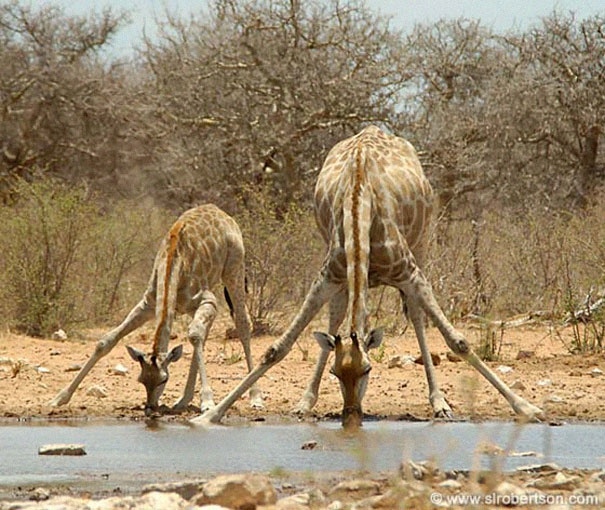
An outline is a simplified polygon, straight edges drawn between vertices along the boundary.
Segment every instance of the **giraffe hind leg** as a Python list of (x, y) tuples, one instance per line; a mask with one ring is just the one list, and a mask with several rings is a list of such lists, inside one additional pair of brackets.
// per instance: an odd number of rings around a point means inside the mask
[[(243, 348), (248, 370), (250, 373), (254, 367), (251, 349), (251, 325), (245, 304), (245, 281), (243, 275), (236, 271), (228, 276), (224, 276), (225, 284), (225, 297), (229, 304), (231, 315), (234, 321), (238, 336)], [(262, 393), (257, 383), (251, 386), (249, 391), (250, 405), (253, 409), (264, 409), (264, 405)]]

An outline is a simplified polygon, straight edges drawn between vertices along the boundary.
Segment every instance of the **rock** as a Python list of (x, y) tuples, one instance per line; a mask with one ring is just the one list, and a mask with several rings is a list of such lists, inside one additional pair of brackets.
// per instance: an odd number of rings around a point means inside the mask
[(522, 466), (518, 466), (515, 471), (538, 473), (543, 473), (551, 471), (557, 472), (561, 470), (560, 466), (555, 463), (547, 463), (543, 464), (538, 464)]
[(513, 451), (509, 453), (510, 458), (511, 457), (539, 457), (543, 456), (539, 453), (534, 451), (525, 451), (517, 452)]
[(590, 477), (590, 482), (594, 483), (599, 482), (604, 482), (605, 480), (605, 470), (602, 471), (593, 473)]
[(50, 373), (50, 370), (47, 368), (42, 366), (38, 366), (37, 368), (36, 366), (36, 371), (39, 373), (43, 374)]
[(72, 364), (65, 369), (65, 372), (70, 372), (77, 371), (81, 370), (82, 366), (81, 364)]
[(81, 456), (86, 455), (85, 445), (81, 444), (47, 444), (39, 447), (38, 454), (41, 455), (60, 455), (77, 456)]
[(301, 447), (302, 450), (311, 450), (315, 449), (318, 445), (318, 442), (314, 440), (309, 440), (302, 444)]
[(462, 488), (462, 484), (459, 481), (451, 479), (448, 479), (438, 484), (438, 487), (453, 490), (458, 490)]
[(45, 501), (49, 499), (50, 497), (50, 492), (48, 489), (41, 487), (37, 487), (32, 493), (29, 497), (30, 500), (35, 501)]
[(390, 369), (400, 367), (402, 366), (402, 360), (400, 355), (392, 355), (394, 356), (390, 356), (387, 363), (387, 367)]
[(521, 350), (519, 350), (517, 354), (515, 359), (518, 360), (526, 359), (534, 357), (535, 353), (535, 351)]
[(417, 463), (409, 459), (407, 462), (402, 462), (399, 469), (401, 477), (405, 479), (410, 479), (410, 475), (414, 480), (423, 480), (430, 477), (435, 477), (439, 474), (439, 470), (433, 462), (429, 461), (422, 461)]
[(459, 362), (463, 361), (463, 358), (462, 358), (456, 354), (451, 351), (447, 351), (446, 354), (446, 358), (451, 362)]
[(510, 506), (517, 506), (521, 501), (525, 501), (528, 493), (520, 487), (507, 481), (503, 481), (497, 485), (493, 492), (498, 498), (499, 505)]
[(117, 364), (109, 371), (114, 375), (119, 375), (124, 376), (129, 372), (128, 368), (121, 364)]
[(280, 510), (308, 510), (311, 503), (311, 496), (307, 493), (299, 493), (291, 496), (280, 499), (276, 504), (276, 508)]
[(59, 329), (52, 333), (51, 338), (54, 340), (67, 340), (68, 337), (66, 333), (63, 329)]
[(501, 373), (504, 374), (509, 373), (513, 371), (513, 368), (509, 366), (504, 365), (500, 365), (495, 369), (497, 370)]
[(526, 387), (524, 383), (523, 382), (519, 380), (515, 380), (510, 386), (511, 389), (518, 390), (522, 391), (526, 389)]
[(192, 498), (191, 502), (200, 506), (211, 504), (219, 505), (238, 510), (254, 509), (258, 505), (266, 505), (275, 504), (277, 500), (277, 494), (269, 478), (261, 475), (251, 474), (235, 474), (231, 475), (224, 475), (218, 476), (205, 483), (201, 492)]
[(173, 493), (177, 493), (184, 499), (188, 500), (203, 490), (203, 485), (207, 482), (206, 478), (201, 480), (195, 480), (179, 482), (168, 483), (150, 484), (143, 487), (141, 492), (144, 494), (151, 492)]
[(101, 398), (107, 397), (108, 393), (106, 389), (102, 386), (98, 385), (90, 386), (87, 392), (87, 395), (90, 396)]
[(552, 385), (552, 381), (549, 379), (542, 379), (537, 382), (537, 385), (543, 387), (550, 386)]
[(546, 398), (546, 402), (553, 403), (564, 403), (565, 401), (566, 400), (556, 395), (550, 395), (550, 396)]
[(597, 367), (595, 367), (590, 371), (590, 375), (591, 375), (594, 377), (602, 376), (603, 375), (603, 371)]
[(547, 490), (572, 490), (578, 487), (580, 481), (580, 477), (576, 476), (568, 477), (562, 472), (557, 472), (553, 480), (539, 479), (533, 482), (532, 486), (540, 489)]
[(364, 479), (351, 479), (339, 483), (329, 491), (330, 496), (340, 499), (351, 500), (357, 500), (365, 498), (369, 496), (374, 496), (380, 494), (380, 484), (376, 481)]
[[(441, 362), (441, 358), (440, 358), (439, 354), (433, 353), (431, 352), (430, 354), (432, 362), (434, 366), (438, 366)], [(422, 357), (423, 356), (419, 356), (413, 360), (417, 364), (424, 365), (424, 363)]]

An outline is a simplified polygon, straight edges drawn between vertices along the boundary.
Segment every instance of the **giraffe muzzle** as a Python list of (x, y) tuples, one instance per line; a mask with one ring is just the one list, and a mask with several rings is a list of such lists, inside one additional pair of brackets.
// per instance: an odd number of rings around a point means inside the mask
[(362, 426), (363, 416), (362, 408), (359, 404), (354, 406), (347, 406), (343, 407), (342, 416), (342, 424), (343, 428), (358, 428)]

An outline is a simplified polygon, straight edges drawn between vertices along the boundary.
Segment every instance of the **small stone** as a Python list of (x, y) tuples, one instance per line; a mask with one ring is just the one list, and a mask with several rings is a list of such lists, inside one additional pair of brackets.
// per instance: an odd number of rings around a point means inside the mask
[(519, 380), (515, 380), (510, 386), (511, 389), (519, 390), (522, 391), (526, 389), (526, 388), (525, 384), (521, 381)]
[(207, 482), (206, 478), (201, 480), (195, 480), (178, 482), (158, 483), (146, 485), (142, 489), (143, 494), (151, 492), (172, 493), (177, 493), (184, 499), (188, 500), (203, 490), (203, 485)]
[(388, 358), (387, 367), (390, 369), (400, 367), (402, 366), (402, 362), (401, 357), (400, 355), (394, 355)]
[(101, 398), (107, 397), (108, 394), (107, 390), (103, 387), (98, 385), (94, 385), (89, 388), (86, 395)]
[(123, 376), (127, 374), (129, 372), (128, 368), (121, 364), (117, 364), (109, 371), (114, 375), (119, 375)]
[(542, 379), (537, 382), (537, 385), (542, 387), (551, 386), (552, 384), (552, 380), (548, 379)]
[(40, 455), (56, 455), (77, 456), (81, 456), (86, 455), (85, 445), (81, 444), (48, 444), (40, 446), (38, 453)]
[(520, 466), (515, 469), (518, 471), (525, 472), (542, 473), (552, 471), (558, 472), (561, 468), (557, 464), (553, 463), (546, 463), (544, 464), (536, 464), (532, 465)]
[(603, 375), (603, 371), (597, 367), (594, 367), (590, 372), (590, 374), (594, 377), (602, 376)]
[(72, 364), (65, 369), (65, 372), (72, 372), (81, 370), (82, 366), (81, 364)]
[(554, 403), (564, 403), (565, 401), (564, 399), (556, 395), (550, 395), (546, 400), (547, 402)]
[(454, 353), (450, 351), (447, 351), (446, 354), (446, 358), (451, 362), (460, 362), (464, 360), (461, 357)]
[(49, 499), (50, 497), (50, 492), (47, 488), (37, 487), (30, 496), (29, 499), (33, 501), (45, 501)]
[(448, 479), (438, 484), (438, 487), (443, 488), (454, 490), (456, 490), (461, 489), (462, 485), (459, 481), (451, 479)]
[(504, 365), (500, 365), (495, 369), (497, 370), (501, 373), (505, 374), (513, 371), (513, 368), (509, 366)]
[(312, 450), (314, 449), (318, 446), (318, 442), (314, 440), (310, 440), (305, 442), (301, 445), (301, 449), (304, 450)]
[(535, 353), (534, 351), (520, 350), (519, 350), (517, 354), (515, 359), (518, 360), (526, 359), (534, 357)]
[(39, 373), (43, 374), (50, 373), (50, 370), (47, 368), (42, 366), (38, 366), (37, 368), (36, 366), (36, 371)]
[[(441, 356), (440, 358), (439, 354), (433, 353), (431, 351), (430, 355), (432, 362), (433, 365), (436, 366), (440, 365), (441, 361)], [(424, 360), (423, 362), (422, 356), (418, 356), (418, 357), (414, 359), (414, 363), (421, 365), (424, 365)]]
[(353, 498), (356, 500), (373, 495), (379, 494), (380, 490), (380, 484), (376, 481), (364, 479), (354, 479), (343, 481), (339, 483), (329, 491), (330, 495), (340, 498)]
[(265, 476), (253, 474), (234, 474), (217, 476), (204, 484), (202, 492), (195, 496), (191, 501), (193, 504), (201, 506), (210, 504), (221, 505), (230, 508), (255, 508), (259, 505), (268, 505), (275, 504), (277, 500), (277, 494), (270, 480)]
[(512, 457), (538, 457), (543, 456), (537, 452), (533, 451), (522, 451), (520, 452), (510, 452), (509, 456)]
[(66, 333), (63, 329), (59, 329), (52, 333), (51, 338), (54, 340), (67, 340), (68, 337)]

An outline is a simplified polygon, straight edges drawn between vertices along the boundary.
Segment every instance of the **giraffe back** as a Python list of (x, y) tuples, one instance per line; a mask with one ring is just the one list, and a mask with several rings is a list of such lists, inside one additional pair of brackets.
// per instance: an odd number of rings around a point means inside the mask
[(244, 245), (240, 229), (235, 220), (213, 204), (204, 204), (183, 213), (172, 226), (163, 240), (155, 260), (153, 275), (156, 292), (156, 331), (154, 337), (153, 353), (166, 352), (172, 322), (176, 312), (183, 313), (190, 312), (190, 300), (202, 290), (211, 289), (220, 283), (225, 272), (236, 266), (244, 266)]
[[(334, 278), (347, 279), (346, 268), (344, 214), (352, 202), (351, 196), (360, 191), (355, 186), (354, 174), (361, 171), (366, 184), (363, 200), (368, 201), (371, 212), (369, 230), (371, 248), (368, 273), (370, 286), (386, 283), (400, 277), (405, 268), (399, 261), (412, 253), (422, 265), (432, 211), (433, 191), (423, 172), (416, 152), (412, 145), (404, 139), (384, 133), (376, 126), (369, 126), (353, 137), (343, 140), (331, 149), (319, 174), (315, 190), (315, 209), (317, 223), (324, 239), (336, 256), (333, 266)], [(360, 171), (355, 154), (362, 152), (364, 165)]]

